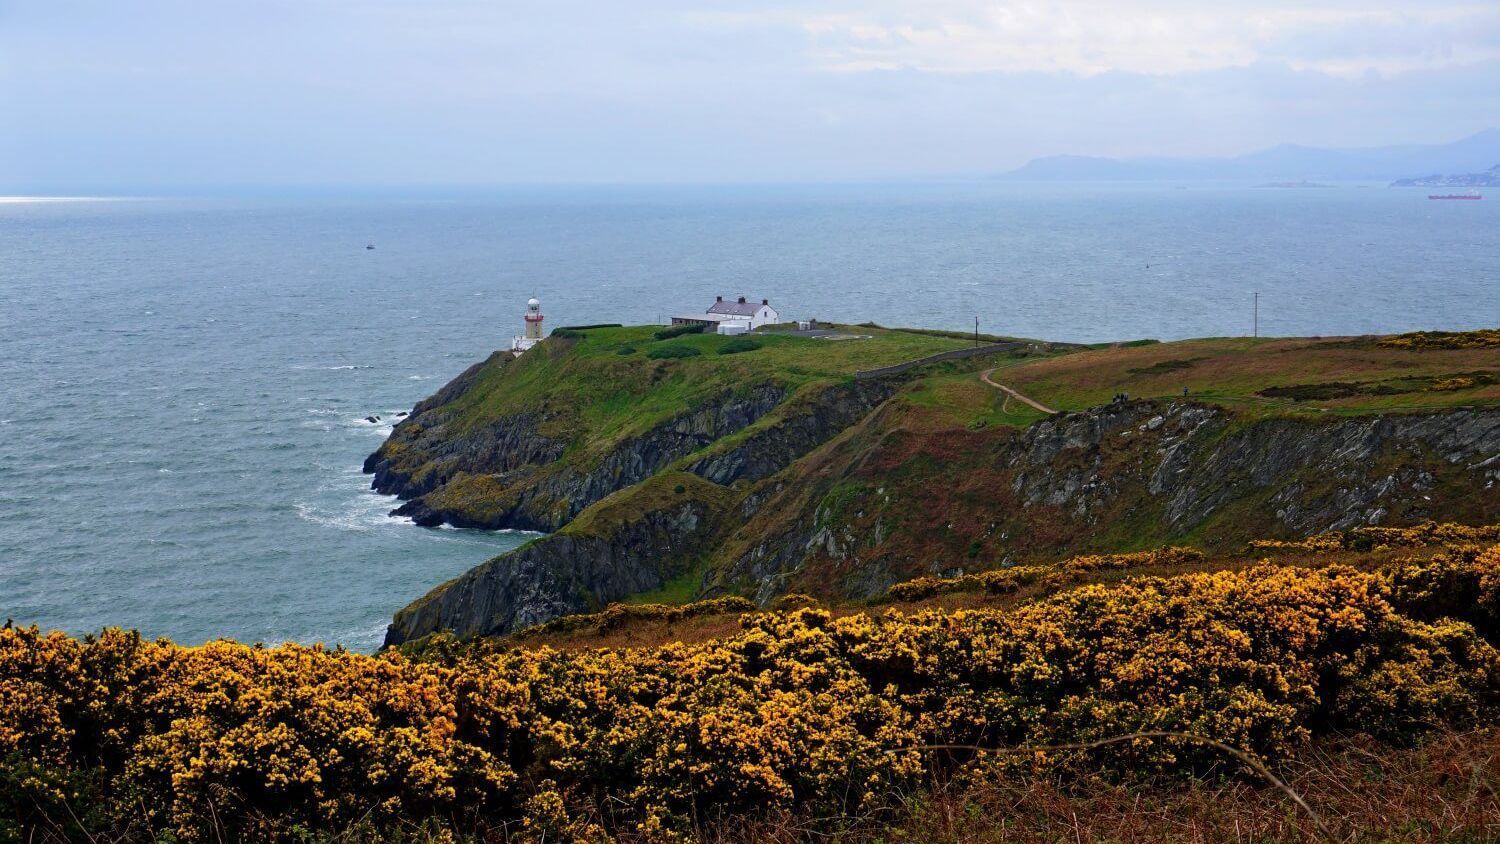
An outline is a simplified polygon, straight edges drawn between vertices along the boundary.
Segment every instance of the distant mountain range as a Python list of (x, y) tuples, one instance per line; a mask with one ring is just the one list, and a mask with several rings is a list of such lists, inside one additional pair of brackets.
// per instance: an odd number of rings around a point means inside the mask
[(1240, 156), (1220, 158), (1177, 158), (1157, 157), (1122, 159), (1065, 155), (1038, 158), (998, 178), (1017, 180), (1058, 181), (1135, 181), (1225, 179), (1284, 180), (1324, 179), (1331, 180), (1393, 180), (1422, 177), (1433, 173), (1477, 173), (1493, 166), (1500, 158), (1500, 129), (1492, 128), (1448, 144), (1406, 145), (1345, 149), (1328, 149), (1285, 144)]

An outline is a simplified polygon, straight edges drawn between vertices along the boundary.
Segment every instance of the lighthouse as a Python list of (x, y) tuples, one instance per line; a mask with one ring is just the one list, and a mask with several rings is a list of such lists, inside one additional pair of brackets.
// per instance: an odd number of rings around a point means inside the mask
[(541, 313), (540, 303), (538, 299), (532, 298), (527, 301), (527, 310), (524, 316), (524, 334), (513, 338), (512, 353), (518, 356), (532, 347), (543, 339), (542, 323), (545, 316)]

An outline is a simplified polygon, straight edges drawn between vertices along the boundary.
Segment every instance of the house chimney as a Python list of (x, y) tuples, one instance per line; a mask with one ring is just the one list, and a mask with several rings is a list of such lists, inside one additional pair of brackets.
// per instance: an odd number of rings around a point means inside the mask
[(720, 295), (721, 296), (716, 296), (716, 302), (722, 302), (724, 298)]
[(767, 306), (769, 305), (769, 300), (764, 298), (762, 300), (762, 305)]
[(738, 298), (738, 303), (742, 304), (746, 303), (746, 297), (742, 296)]

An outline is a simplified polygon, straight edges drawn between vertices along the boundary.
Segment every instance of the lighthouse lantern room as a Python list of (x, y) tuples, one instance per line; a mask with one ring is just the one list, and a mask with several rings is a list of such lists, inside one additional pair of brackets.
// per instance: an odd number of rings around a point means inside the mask
[(524, 335), (514, 336), (511, 350), (513, 354), (518, 356), (542, 340), (544, 336), (542, 326), (544, 317), (541, 312), (539, 299), (531, 298), (527, 304), (527, 310), (524, 316)]

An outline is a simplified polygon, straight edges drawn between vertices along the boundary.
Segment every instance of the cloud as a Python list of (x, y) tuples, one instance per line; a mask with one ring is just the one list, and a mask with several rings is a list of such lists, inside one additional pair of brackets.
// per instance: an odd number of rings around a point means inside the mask
[(259, 0), (255, 4), (168, 0), (0, 0), (0, 113), (10, 118), (0, 137), (0, 193), (123, 185), (149, 192), (171, 184), (478, 184), (502, 182), (811, 180), (995, 172), (1047, 153), (1209, 155), (1238, 153), (1282, 142), (1335, 146), (1450, 140), (1493, 124), (1500, 111), (1500, 57), (1500, 3), (1480, 7), (1454, 0), (1402, 7), (1391, 0), (1194, 0), (1062, 0), (1002, 3), (947, 0), (670, 0)]
[(697, 15), (702, 23), (719, 26), (796, 28), (803, 36), (810, 61), (825, 71), (854, 72), (896, 69), (948, 74), (979, 73), (1065, 72), (1085, 77), (1114, 72), (1167, 75), (1282, 62), (1292, 68), (1342, 76), (1376, 73), (1386, 75), (1475, 64), (1500, 59), (1500, 4), (1429, 3), (1265, 2), (1179, 2), (1175, 0), (1077, 0), (986, 2), (975, 0), (933, 0), (919, 4), (881, 2)]

